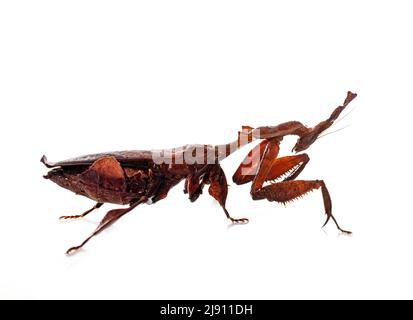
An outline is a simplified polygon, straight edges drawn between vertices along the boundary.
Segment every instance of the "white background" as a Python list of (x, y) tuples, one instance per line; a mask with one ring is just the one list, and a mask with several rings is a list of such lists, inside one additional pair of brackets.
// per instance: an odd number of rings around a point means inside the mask
[[(2, 1), (0, 5), (0, 97), (1, 123), (0, 298), (165, 298), (169, 299), (332, 298), (413, 298), (413, 213), (411, 209), (411, 123), (413, 67), (412, 12), (409, 1), (291, 1), (280, 3), (273, 1)], [(340, 235), (332, 224), (321, 230), (324, 218), (321, 195), (318, 191), (287, 207), (265, 201), (252, 201), (248, 186), (229, 186), (228, 207), (233, 216), (250, 218), (249, 225), (230, 227), (221, 209), (206, 192), (195, 204), (189, 202), (181, 184), (171, 191), (167, 199), (152, 206), (142, 205), (93, 240), (80, 252), (72, 257), (64, 256), (66, 248), (78, 244), (92, 231), (111, 205), (106, 205), (83, 221), (59, 223), (58, 215), (79, 213), (93, 205), (92, 201), (75, 195), (42, 178), (47, 170), (38, 160), (45, 153), (52, 162), (88, 153), (116, 150), (166, 148), (191, 143), (221, 144), (234, 140), (241, 125), (261, 126), (297, 119), (310, 126), (324, 119), (343, 101), (348, 89), (360, 94), (348, 108), (354, 111), (335, 127), (351, 124), (349, 128), (319, 140), (308, 150), (311, 160), (301, 178), (324, 179), (331, 192), (334, 214), (343, 227), (354, 231), (353, 237)], [(229, 180), (251, 145), (221, 163)], [(289, 138), (284, 141), (282, 153), (287, 154), (296, 140)]]

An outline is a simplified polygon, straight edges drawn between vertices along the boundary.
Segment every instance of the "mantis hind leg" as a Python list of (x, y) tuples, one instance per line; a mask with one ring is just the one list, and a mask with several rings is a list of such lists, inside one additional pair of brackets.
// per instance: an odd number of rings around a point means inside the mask
[(344, 230), (340, 227), (332, 213), (332, 204), (330, 195), (324, 181), (320, 180), (305, 181), (303, 180), (295, 180), (293, 181), (285, 181), (267, 186), (253, 192), (253, 197), (255, 200), (264, 199), (264, 198), (270, 201), (276, 201), (284, 204), (295, 200), (316, 189), (321, 188), (325, 212), (327, 216), (326, 220), (322, 227), (324, 227), (331, 218), (337, 227), (341, 232), (350, 234), (352, 232)]
[(65, 253), (69, 255), (75, 252), (80, 249), (92, 238), (111, 225), (119, 219), (119, 218), (132, 210), (140, 204), (146, 201), (146, 198), (141, 198), (140, 200), (130, 205), (130, 207), (121, 209), (116, 209), (108, 211), (107, 213), (101, 221), (98, 226), (92, 234), (83, 241), (80, 245), (69, 248)]
[(58, 218), (61, 220), (66, 220), (79, 219), (84, 217), (96, 209), (100, 208), (103, 204), (104, 203), (96, 203), (92, 208), (79, 215), (74, 215), (62, 216)]

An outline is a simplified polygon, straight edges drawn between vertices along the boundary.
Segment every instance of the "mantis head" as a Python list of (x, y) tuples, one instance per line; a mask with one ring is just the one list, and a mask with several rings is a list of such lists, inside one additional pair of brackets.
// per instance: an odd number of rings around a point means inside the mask
[[(291, 152), (300, 152), (305, 150), (311, 146), (319, 137), (323, 132), (332, 126), (341, 113), (345, 108), (356, 96), (358, 95), (349, 91), (343, 105), (336, 108), (331, 115), (327, 120), (321, 122), (314, 127), (303, 131), (299, 133), (299, 138), (296, 143)], [(343, 119), (347, 115), (338, 120), (337, 122)]]

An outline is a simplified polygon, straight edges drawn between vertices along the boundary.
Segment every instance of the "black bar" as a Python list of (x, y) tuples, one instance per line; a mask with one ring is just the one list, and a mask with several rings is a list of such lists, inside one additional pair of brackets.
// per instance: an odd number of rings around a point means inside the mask
[(245, 320), (254, 319), (316, 319), (355, 318), (372, 319), (376, 318), (393, 319), (398, 319), (397, 314), (410, 314), (410, 301), (397, 302), (397, 307), (386, 301), (286, 301), (263, 300), (144, 300), (112, 301), (93, 301), (89, 300), (73, 301), (0, 301), (0, 307), (3, 315), (12, 314), (14, 319), (25, 319), (24, 314), (29, 319), (42, 319), (50, 317), (54, 320), (60, 318), (64, 313), (64, 318), (76, 320), (80, 318), (101, 319), (124, 319), (128, 320), (155, 319), (239, 319)]

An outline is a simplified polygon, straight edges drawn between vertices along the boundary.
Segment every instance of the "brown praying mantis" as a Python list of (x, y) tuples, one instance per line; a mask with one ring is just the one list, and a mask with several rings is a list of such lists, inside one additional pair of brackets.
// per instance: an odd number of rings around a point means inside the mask
[[(44, 155), (41, 160), (48, 168), (53, 168), (44, 177), (51, 180), (62, 187), (96, 201), (92, 208), (79, 215), (60, 217), (64, 220), (82, 218), (105, 203), (128, 205), (128, 207), (110, 210), (104, 217), (94, 232), (79, 245), (66, 250), (69, 255), (84, 246), (89, 240), (127, 213), (143, 203), (152, 204), (166, 198), (170, 189), (185, 179), (184, 192), (193, 203), (201, 195), (205, 185), (209, 186), (208, 193), (217, 200), (223, 209), (227, 218), (234, 223), (248, 223), (248, 218), (232, 218), (226, 207), (228, 188), (226, 176), (219, 163), (243, 146), (257, 139), (263, 140), (250, 151), (233, 176), (233, 182), (239, 185), (251, 182), (251, 195), (253, 200), (265, 199), (282, 203), (292, 201), (316, 189), (321, 189), (325, 211), (327, 217), (323, 228), (331, 218), (339, 230), (345, 233), (352, 233), (341, 228), (332, 213), (332, 204), (329, 192), (323, 180), (295, 180), (309, 162), (309, 156), (305, 153), (299, 153), (310, 147), (324, 131), (331, 127), (334, 122), (345, 108), (357, 95), (349, 91), (344, 103), (333, 111), (329, 118), (310, 128), (297, 121), (286, 122), (278, 125), (254, 128), (244, 125), (236, 140), (230, 143), (216, 146), (206, 145), (187, 145), (182, 147), (166, 150), (112, 152), (88, 155), (54, 163), (48, 162)], [(298, 139), (292, 151), (299, 154), (282, 157), (278, 157), (281, 140), (288, 135), (296, 135)]]

